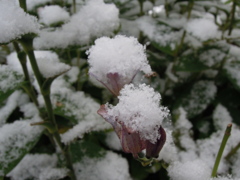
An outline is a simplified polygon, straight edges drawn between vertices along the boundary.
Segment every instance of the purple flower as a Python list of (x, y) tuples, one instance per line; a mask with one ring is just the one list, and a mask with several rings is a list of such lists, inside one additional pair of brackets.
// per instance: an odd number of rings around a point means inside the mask
[(161, 125), (158, 131), (159, 133), (159, 137), (155, 143), (153, 143), (148, 140), (143, 139), (140, 135), (138, 131), (134, 131), (129, 127), (126, 126), (123, 122), (119, 121), (117, 117), (112, 116), (108, 114), (106, 105), (102, 105), (98, 111), (99, 116), (100, 115), (108, 122), (113, 126), (114, 130), (118, 136), (120, 140), (122, 147), (123, 151), (127, 153), (132, 153), (133, 157), (137, 159), (138, 158), (139, 158), (138, 154), (142, 152), (145, 148), (146, 150), (146, 157), (149, 158), (157, 158), (159, 153), (161, 150), (166, 140), (166, 134), (164, 129), (163, 129)]

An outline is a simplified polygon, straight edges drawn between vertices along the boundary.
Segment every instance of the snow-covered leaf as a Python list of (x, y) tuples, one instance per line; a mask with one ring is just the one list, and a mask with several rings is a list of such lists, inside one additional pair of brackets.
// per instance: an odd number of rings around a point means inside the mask
[(33, 121), (27, 120), (21, 120), (17, 121), (13, 122), (15, 123), (3, 125), (0, 129), (0, 145), (1, 143), (0, 150), (0, 176), (5, 175), (13, 169), (19, 162), (31, 149), (35, 145), (39, 138), (42, 132), (42, 128), (40, 127), (34, 127), (29, 124)]
[(23, 81), (23, 76), (15, 71), (14, 71), (7, 66), (5, 65), (0, 65), (0, 102), (4, 101), (6, 99), (20, 86)]

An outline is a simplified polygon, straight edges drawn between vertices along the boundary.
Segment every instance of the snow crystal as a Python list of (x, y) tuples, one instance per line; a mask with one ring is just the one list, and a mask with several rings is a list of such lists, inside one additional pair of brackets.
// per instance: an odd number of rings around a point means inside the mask
[(14, 91), (16, 92), (12, 92), (14, 93), (10, 95), (6, 102), (4, 106), (0, 108), (0, 112), (1, 116), (0, 121), (0, 126), (1, 126), (5, 123), (7, 119), (15, 109), (18, 106), (22, 104), (20, 101), (21, 100), (21, 96), (25, 96), (25, 97), (27, 96), (20, 91)]
[(13, 0), (0, 0), (0, 18), (1, 16), (0, 23), (0, 35), (1, 33), (0, 39), (0, 43), (6, 43), (14, 39), (19, 38), (23, 35), (29, 33), (38, 33), (40, 27), (38, 23), (36, 18), (25, 13), (22, 8), (18, 7), (14, 2), (16, 2)]
[[(36, 139), (41, 133), (43, 129), (42, 127), (30, 126), (32, 125), (29, 124), (33, 122), (29, 120), (25, 120), (23, 121), (15, 121), (15, 122), (11, 124), (7, 124), (3, 125), (0, 129), (0, 145), (1, 143), (0, 150), (0, 160), (2, 167), (3, 168), (7, 168), (8, 163), (19, 158), (21, 156), (23, 149), (27, 150), (30, 148), (26, 145), (28, 144)], [(0, 175), (3, 175), (3, 173), (0, 169)]]
[(75, 163), (74, 166), (75, 171), (77, 179), (80, 180), (84, 179), (91, 180), (97, 180), (95, 179), (102, 180), (130, 180), (130, 176), (128, 170), (128, 165), (127, 160), (116, 154), (112, 152), (108, 151), (105, 156), (105, 157), (97, 159), (93, 158), (89, 158), (85, 157), (80, 163)]
[(18, 74), (18, 73), (14, 71), (9, 67), (5, 65), (0, 65), (0, 91), (4, 92), (2, 93), (6, 93), (6, 92), (15, 88), (23, 81), (23, 77)]
[(195, 36), (200, 39), (204, 41), (208, 40), (209, 39), (217, 38), (219, 33), (218, 30), (218, 26), (213, 22), (215, 21), (208, 19), (204, 18), (198, 19), (193, 19), (189, 21), (186, 25), (186, 31), (194, 36)]
[(104, 84), (108, 84), (108, 80), (107, 75), (109, 73), (118, 73), (121, 78), (121, 84), (125, 84), (130, 83), (138, 71), (142, 71), (147, 74), (151, 74), (151, 69), (148, 64), (145, 52), (145, 48), (139, 43), (136, 38), (132, 37), (127, 37), (119, 35), (112, 39), (105, 37), (100, 38), (95, 41), (95, 45), (91, 47), (87, 53), (88, 55), (88, 61), (90, 65), (89, 73), (95, 77)]
[(56, 47), (61, 48), (65, 48), (69, 45), (81, 44), (79, 45), (88, 44), (92, 38), (99, 37), (105, 35), (112, 35), (114, 30), (118, 28), (119, 24), (119, 19), (118, 17), (119, 11), (114, 4), (106, 4), (101, 0), (88, 0), (86, 5), (81, 8), (79, 12), (75, 14), (71, 17), (69, 22), (63, 25), (62, 28), (56, 30), (52, 32), (47, 31), (43, 31), (40, 33), (40, 37), (35, 39), (34, 43), (34, 47), (38, 49), (47, 48), (52, 48)]
[(124, 125), (133, 131), (139, 132), (141, 139), (152, 141), (150, 142), (155, 143), (158, 138), (160, 138), (159, 132), (158, 130), (164, 118), (166, 118), (169, 114), (169, 110), (165, 107), (159, 105), (161, 97), (159, 93), (154, 92), (154, 89), (149, 86), (142, 84), (135, 88), (133, 84), (128, 85), (124, 85), (126, 86), (120, 91), (119, 102), (116, 106), (109, 105), (107, 111), (109, 115), (115, 117), (119, 122), (124, 123)]
[(211, 168), (203, 161), (198, 159), (196, 160), (192, 160), (184, 163), (176, 162), (169, 166), (168, 169), (168, 173), (171, 178), (171, 180), (209, 180), (211, 173)]
[(107, 146), (114, 150), (122, 150), (122, 146), (121, 145), (118, 137), (116, 133), (112, 131), (112, 132), (107, 133), (106, 136), (105, 143), (106, 141)]
[(232, 123), (232, 118), (229, 113), (227, 109), (223, 105), (219, 104), (218, 104), (213, 113), (213, 119), (214, 125), (216, 128), (217, 129), (221, 130), (225, 130), (228, 124)]
[(52, 6), (47, 6), (38, 9), (39, 19), (40, 17), (40, 22), (45, 23), (43, 24), (49, 25), (60, 22), (65, 22), (69, 20), (70, 16), (68, 12), (64, 9), (61, 7), (57, 5), (50, 5)]
[(8, 175), (13, 180), (25, 179), (44, 180), (57, 180), (62, 178), (66, 176), (68, 171), (66, 168), (56, 168), (58, 161), (57, 163), (58, 160), (56, 155), (40, 154), (27, 154), (21, 161)]

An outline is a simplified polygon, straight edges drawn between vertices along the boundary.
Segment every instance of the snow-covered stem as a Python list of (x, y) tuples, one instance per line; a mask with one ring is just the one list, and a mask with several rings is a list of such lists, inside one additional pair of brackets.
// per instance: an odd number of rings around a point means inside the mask
[(67, 149), (63, 143), (61, 142), (61, 138), (59, 132), (58, 133), (58, 128), (53, 111), (53, 109), (50, 97), (50, 85), (45, 88), (43, 86), (45, 82), (45, 79), (40, 72), (39, 68), (37, 64), (33, 49), (33, 39), (31, 38), (23, 38), (25, 39), (21, 39), (20, 41), (25, 51), (28, 56), (35, 76), (39, 85), (41, 93), (42, 93), (44, 100), (46, 108), (46, 110), (48, 114), (48, 119), (52, 125), (51, 128), (52, 133), (51, 133), (60, 149), (61, 149), (66, 161), (67, 167), (68, 167), (70, 171), (69, 176), (70, 176), (72, 180), (76, 180), (76, 177), (73, 168), (69, 152), (65, 149)]
[(211, 177), (215, 177), (217, 176), (217, 172), (220, 161), (224, 150), (229, 137), (230, 137), (231, 134), (232, 124), (228, 124), (228, 125), (225, 131), (220, 147), (216, 158), (212, 172)]
[(235, 153), (236, 155), (236, 153), (240, 147), (240, 142), (232, 149), (231, 150), (225, 157), (226, 160), (229, 160)]
[(21, 66), (22, 67), (25, 78), (25, 82), (26, 82), (24, 85), (24, 89), (34, 103), (38, 108), (39, 104), (37, 100), (36, 93), (35, 95), (34, 89), (31, 83), (29, 73), (27, 67), (26, 53), (22, 51), (21, 50), (17, 42), (14, 41), (13, 44), (15, 49), (17, 53), (18, 58), (20, 62)]
[(235, 19), (235, 13), (237, 0), (233, 0), (232, 8), (230, 16), (230, 21), (228, 35), (230, 36), (232, 32), (233, 26)]

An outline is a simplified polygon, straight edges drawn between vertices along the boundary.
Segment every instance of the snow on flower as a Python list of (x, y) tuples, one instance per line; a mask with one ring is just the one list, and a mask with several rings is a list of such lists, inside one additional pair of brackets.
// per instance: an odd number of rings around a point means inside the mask
[(127, 85), (121, 90), (119, 98), (119, 102), (116, 106), (108, 105), (102, 105), (98, 112), (102, 117), (112, 125), (120, 140), (122, 145), (123, 150), (128, 153), (132, 153), (134, 157), (138, 157), (137, 153), (139, 153), (145, 148), (147, 157), (158, 157), (158, 154), (164, 144), (166, 139), (166, 135), (165, 131), (162, 127), (162, 122), (169, 114), (169, 110), (165, 107), (159, 106), (161, 97), (160, 98), (160, 94), (154, 92), (154, 89), (150, 87), (145, 84), (142, 84), (136, 87), (132, 84)]
[(127, 84), (131, 83), (137, 72), (142, 71), (147, 74), (151, 74), (151, 69), (147, 61), (145, 52), (145, 48), (138, 42), (136, 38), (132, 37), (128, 37), (119, 35), (112, 39), (107, 37), (100, 38), (95, 41), (95, 45), (91, 47), (87, 53), (88, 55), (88, 60), (90, 67), (89, 74), (95, 78), (110, 90), (114, 95), (118, 95), (123, 86)]

